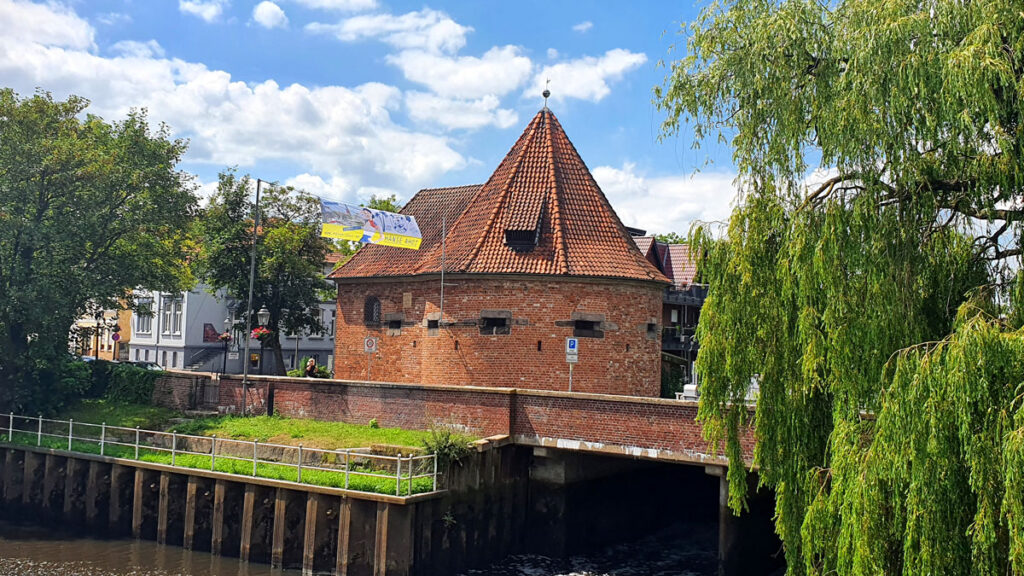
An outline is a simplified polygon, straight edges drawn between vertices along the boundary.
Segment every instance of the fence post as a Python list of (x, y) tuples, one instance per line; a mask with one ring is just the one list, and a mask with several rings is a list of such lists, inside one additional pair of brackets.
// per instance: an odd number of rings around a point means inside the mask
[(211, 471), (215, 471), (215, 464), (216, 442), (217, 437), (213, 434), (211, 444)]
[(409, 460), (409, 467), (408, 475), (409, 477), (407, 489), (407, 495), (411, 497), (412, 491), (412, 487), (414, 471), (415, 463), (416, 461), (414, 456), (410, 453)]
[(38, 417), (37, 443), (37, 446), (41, 446), (42, 431), (43, 421), (41, 414)]
[(350, 450), (346, 448), (345, 453), (346, 458), (345, 461), (345, 489), (349, 489), (350, 457)]
[(257, 474), (257, 455), (258, 441), (253, 441), (253, 468), (252, 475), (254, 478)]
[(101, 425), (100, 451), (100, 455), (103, 456), (105, 455), (105, 422), (102, 422)]
[(140, 432), (140, 426), (136, 426), (135, 437), (135, 459), (138, 460), (139, 458), (139, 454)]
[(400, 452), (397, 457), (396, 470), (396, 496), (400, 496), (401, 471), (401, 458), (402, 456)]
[(300, 483), (302, 482), (302, 444), (299, 444), (298, 447), (297, 470), (297, 482)]
[(69, 419), (69, 426), (68, 447), (68, 451), (72, 450), (73, 428), (73, 419)]
[(9, 417), (8, 442), (13, 443), (13, 427), (14, 417), (13, 413), (9, 413)]
[(176, 430), (172, 432), (172, 442), (171, 457), (172, 455), (171, 465), (174, 466), (176, 465), (176, 441), (177, 439), (176, 434)]

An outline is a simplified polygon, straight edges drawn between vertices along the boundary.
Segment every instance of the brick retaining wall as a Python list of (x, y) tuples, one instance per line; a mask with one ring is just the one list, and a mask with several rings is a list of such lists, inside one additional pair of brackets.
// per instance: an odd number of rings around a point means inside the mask
[[(635, 457), (698, 463), (721, 464), (724, 460), (713, 452), (701, 436), (696, 403), (664, 399), (501, 388), (479, 388), (459, 386), (437, 386), (251, 376), (248, 390), (249, 412), (263, 414), (272, 398), (274, 412), (283, 416), (365, 424), (375, 418), (382, 427), (427, 429), (436, 424), (454, 425), (480, 436), (509, 435), (520, 444), (613, 454)], [(219, 377), (220, 411), (238, 413), (241, 405), (241, 378), (232, 374)], [(169, 382), (157, 388), (183, 389), (182, 378), (172, 374)], [(744, 452), (749, 460), (752, 454), (753, 434), (749, 430), (744, 437)]]

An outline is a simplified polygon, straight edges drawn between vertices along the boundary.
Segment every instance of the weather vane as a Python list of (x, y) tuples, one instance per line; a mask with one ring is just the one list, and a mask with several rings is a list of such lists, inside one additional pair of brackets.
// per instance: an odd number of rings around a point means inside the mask
[(541, 93), (544, 98), (544, 107), (547, 108), (547, 101), (551, 93), (549, 89), (548, 90), (551, 79), (549, 77), (546, 81), (545, 90)]

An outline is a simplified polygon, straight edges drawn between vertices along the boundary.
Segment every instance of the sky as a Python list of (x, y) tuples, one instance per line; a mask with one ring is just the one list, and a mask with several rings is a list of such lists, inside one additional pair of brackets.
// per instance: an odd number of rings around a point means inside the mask
[(188, 139), (190, 146), (179, 168), (194, 175), (201, 194), (207, 195), (215, 188), (218, 173), (230, 167), (262, 179), (292, 185), (327, 199), (359, 203), (374, 195), (394, 194), (403, 202), (422, 188), (484, 183), (543, 104), (541, 93), (547, 84), (552, 94), (548, 103), (624, 223), (656, 233), (687, 231), (693, 221), (726, 220), (734, 197), (734, 172), (728, 147), (711, 143), (695, 149), (687, 132), (658, 141), (663, 114), (652, 103), (652, 90), (668, 73), (662, 63), (681, 57), (686, 45), (679, 26), (696, 17), (700, 6), (684, 2), (433, 1), (418, 3), (377, 0), (0, 0), (0, 84), (26, 96), (41, 88), (62, 99), (73, 93), (91, 100), (88, 112), (116, 122), (134, 108), (146, 108), (151, 124), (166, 123), (175, 137)]

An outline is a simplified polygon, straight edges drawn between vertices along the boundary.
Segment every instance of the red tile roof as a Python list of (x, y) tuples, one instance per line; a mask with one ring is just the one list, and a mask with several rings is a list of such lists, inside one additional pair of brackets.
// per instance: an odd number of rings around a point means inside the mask
[(694, 283), (697, 275), (697, 265), (691, 254), (689, 244), (668, 244), (660, 242), (653, 236), (632, 237), (640, 251), (657, 265), (660, 270), (669, 278), (674, 286), (681, 288)]
[[(442, 214), (446, 215), (445, 271), (451, 273), (492, 274), (539, 274), (637, 279), (668, 283), (669, 279), (641, 254), (553, 114), (546, 107), (537, 114), (487, 182), (483, 185), (423, 190), (410, 200), (401, 213), (414, 215), (424, 236), (420, 251), (370, 245), (364, 246), (352, 259), (333, 273), (332, 279), (426, 274), (440, 272)], [(518, 231), (537, 242), (524, 249), (514, 249), (506, 243), (506, 231)]]

